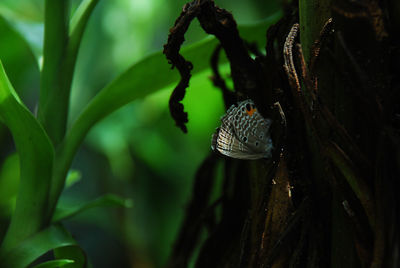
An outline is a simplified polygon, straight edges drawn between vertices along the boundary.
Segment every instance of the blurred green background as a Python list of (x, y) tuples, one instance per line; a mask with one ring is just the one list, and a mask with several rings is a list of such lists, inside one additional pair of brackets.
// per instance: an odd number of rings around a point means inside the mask
[[(219, 123), (219, 118), (225, 112), (220, 92), (213, 87), (209, 79), (210, 71), (206, 70), (194, 76), (183, 102), (189, 115), (188, 134), (184, 134), (176, 127), (168, 112), (168, 99), (173, 87), (162, 89), (146, 98), (130, 103), (100, 122), (90, 132), (74, 161), (73, 166), (76, 181), (62, 193), (61, 202), (75, 204), (95, 198), (106, 193), (113, 193), (132, 200), (133, 208), (96, 208), (85, 212), (64, 223), (87, 253), (94, 267), (162, 267), (165, 263), (180, 225), (185, 207), (190, 196), (193, 179), (197, 168), (209, 152), (211, 135)], [(85, 32), (76, 67), (72, 90), (69, 123), (73, 122), (91, 98), (114, 78), (133, 64), (153, 52), (160, 51), (167, 38), (169, 31), (186, 1), (148, 0), (101, 0), (96, 8)], [(39, 79), (43, 33), (43, 1), (33, 0), (1, 0), (0, 5), (0, 57), (15, 88), (26, 105), (34, 112), (38, 101)], [(239, 24), (252, 24), (264, 19), (277, 12), (280, 6), (279, 1), (247, 0), (216, 0), (217, 5), (231, 11)], [(9, 157), (15, 151), (12, 140), (7, 128), (0, 126), (1, 159), (2, 165), (0, 176), (18, 176), (18, 162), (15, 157)], [(207, 37), (200, 27), (198, 22), (194, 20), (188, 32), (185, 45), (193, 43)], [(2, 222), (9, 216), (10, 210), (3, 208), (0, 213)], [(73, 0), (71, 4), (71, 15), (81, 1)], [(226, 75), (230, 67), (224, 65), (222, 69)], [(26, 39), (26, 44), (21, 44), (20, 37)], [(2, 189), (15, 188), (17, 184)]]

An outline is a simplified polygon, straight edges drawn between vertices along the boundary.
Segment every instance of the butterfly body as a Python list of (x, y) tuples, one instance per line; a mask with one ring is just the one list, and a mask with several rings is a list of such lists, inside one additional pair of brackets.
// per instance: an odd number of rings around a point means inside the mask
[(221, 119), (222, 124), (213, 135), (211, 148), (216, 150), (222, 154), (232, 158), (253, 160), (254, 159), (267, 158), (271, 157), (273, 147), (269, 132), (271, 120), (263, 117), (258, 111), (253, 101), (248, 99), (230, 107)]

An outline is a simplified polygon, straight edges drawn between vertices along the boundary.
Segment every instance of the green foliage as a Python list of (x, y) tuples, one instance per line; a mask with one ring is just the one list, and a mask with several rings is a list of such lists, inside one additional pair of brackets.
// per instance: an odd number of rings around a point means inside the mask
[(92, 201), (82, 204), (77, 205), (72, 207), (68, 207), (58, 206), (53, 216), (52, 222), (57, 222), (61, 221), (78, 214), (88, 209), (96, 207), (119, 206), (123, 207), (128, 208), (132, 207), (132, 202), (129, 200), (125, 200), (115, 195), (109, 194), (98, 198)]
[(20, 101), (6, 75), (0, 62), (0, 116), (12, 133), (20, 160), (20, 182), (19, 191), (16, 204), (16, 208), (12, 218), (8, 232), (2, 245), (2, 249), (6, 251), (45, 226), (46, 221), (48, 194), (51, 183), (52, 167), (54, 154), (54, 150), (45, 132), (34, 116), (30, 112)]
[(53, 252), (56, 259), (60, 261), (65, 260), (73, 260), (73, 262), (67, 263), (65, 263), (65, 268), (73, 268), (84, 267), (88, 267), (88, 263), (86, 255), (80, 247), (76, 245), (68, 245), (70, 246), (66, 246), (55, 248)]
[(66, 267), (67, 264), (73, 264), (74, 262), (73, 260), (65, 259), (62, 259), (58, 260), (54, 260), (45, 262), (38, 265), (34, 266), (34, 268), (53, 268), (62, 267)]
[(2, 267), (7, 267), (20, 268), (26, 267), (32, 262), (36, 259), (50, 250), (61, 247), (76, 245), (76, 243), (69, 234), (62, 226), (58, 225), (52, 225), (47, 228), (37, 233), (36, 234), (20, 243), (10, 251), (2, 251), (0, 254), (0, 262), (2, 263)]
[(70, 170), (68, 173), (65, 183), (65, 188), (69, 188), (73, 185), (81, 180), (82, 176), (81, 172), (78, 170)]
[[(157, 207), (167, 197), (175, 202), (184, 198), (182, 192), (175, 194), (170, 184), (182, 185), (188, 192), (190, 180), (182, 182), (180, 179), (189, 177), (198, 163), (205, 155), (209, 147), (209, 135), (222, 111), (222, 105), (219, 92), (213, 89), (208, 79), (210, 74), (209, 63), (210, 55), (218, 42), (213, 38), (206, 38), (183, 48), (183, 55), (194, 64), (192, 84), (185, 100), (190, 119), (189, 128), (193, 136), (185, 137), (175, 128), (167, 113), (167, 100), (171, 89), (179, 79), (178, 71), (171, 69), (159, 47), (156, 52), (135, 59), (136, 62), (119, 75), (97, 86), (102, 89), (86, 104), (80, 114), (75, 107), (79, 101), (72, 91), (78, 87), (82, 71), (79, 59), (87, 57), (86, 53), (77, 54), (85, 45), (86, 28), (91, 29), (89, 19), (99, 1), (95, 0), (74, 1), (71, 8), (66, 1), (25, 1), (20, 1), (22, 9), (12, 1), (3, 1), (0, 5), (0, 31), (2, 38), (7, 36), (8, 44), (0, 41), (0, 57), (4, 65), (0, 64), (0, 118), (4, 126), (0, 126), (0, 134), (8, 129), (14, 141), (16, 151), (8, 152), (0, 172), (0, 213), (3, 230), (10, 221), (7, 231), (1, 230), (0, 262), (2, 267), (26, 267), (48, 251), (53, 251), (55, 259), (44, 261), (34, 267), (86, 267), (89, 262), (85, 253), (66, 229), (59, 224), (78, 214), (83, 218), (89, 208), (113, 206), (131, 207), (131, 202), (114, 194), (107, 194), (88, 202), (89, 194), (84, 193), (82, 197), (72, 196), (74, 206), (67, 206), (62, 194), (63, 190), (72, 191), (96, 175), (87, 176), (84, 169), (71, 169), (72, 162), (89, 131), (94, 128), (86, 144), (108, 156), (112, 171), (123, 179), (133, 174), (125, 170), (139, 170), (135, 179), (140, 191), (135, 188), (135, 209), (140, 212), (153, 206), (165, 220), (164, 225), (145, 213), (134, 222), (155, 230), (164, 229), (153, 235), (132, 231), (127, 234), (127, 244), (139, 244), (140, 236), (146, 236), (141, 241), (152, 241), (142, 247), (158, 248), (158, 256), (166, 257), (180, 217), (180, 211), (167, 211), (168, 205)], [(255, 24), (239, 27), (243, 37), (262, 46), (265, 41), (265, 30), (279, 18), (280, 12)], [(44, 26), (43, 42), (36, 43), (31, 31), (42, 22)], [(166, 184), (158, 194), (152, 194), (152, 183)], [(115, 123), (115, 118), (126, 121), (130, 127), (128, 131)], [(155, 203), (144, 207), (136, 204), (136, 200), (141, 204), (150, 199)], [(131, 167), (131, 153), (141, 168)], [(223, 73), (229, 73), (229, 66), (225, 64), (222, 68)], [(178, 163), (192, 159), (178, 169)], [(170, 185), (156, 178), (168, 178)], [(107, 70), (113, 70), (112, 63), (107, 62)], [(35, 98), (39, 89), (38, 108)], [(119, 189), (118, 194), (131, 194)], [(86, 93), (81, 91), (79, 97), (84, 98)], [(37, 108), (37, 115), (29, 111)], [(133, 101), (133, 106), (122, 107)], [(127, 114), (134, 108), (134, 115)], [(99, 165), (99, 174), (104, 167)], [(85, 72), (92, 71), (91, 65)], [(209, 108), (203, 112), (205, 104)], [(5, 143), (1, 134), (0, 141)], [(104, 117), (110, 117), (99, 123)]]
[(18, 189), (19, 183), (20, 174), (19, 159), (18, 155), (15, 153), (8, 156), (3, 163), (0, 173), (0, 209), (1, 207), (0, 213), (4, 213), (3, 217), (4, 216), (9, 216), (14, 209), (15, 205), (15, 201)]

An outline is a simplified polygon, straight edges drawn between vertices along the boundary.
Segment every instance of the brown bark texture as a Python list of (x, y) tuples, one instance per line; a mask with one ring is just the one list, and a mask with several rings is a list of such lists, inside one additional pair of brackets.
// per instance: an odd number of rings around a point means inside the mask
[[(233, 15), (218, 6), (212, 0), (195, 0), (185, 5), (170, 34), (164, 52), (171, 64), (179, 70), (182, 78), (170, 99), (171, 115), (182, 130), (186, 131), (187, 116), (181, 103), (190, 79), (191, 64), (179, 53), (185, 33), (191, 22), (197, 18), (204, 31), (216, 37), (221, 42), (210, 60), (215, 86), (221, 88), (227, 107), (240, 100), (252, 98), (264, 117), (272, 119), (271, 135), (275, 149), (272, 158), (253, 161), (246, 161), (221, 157), (213, 153), (204, 162), (197, 172), (192, 197), (187, 207), (185, 217), (170, 257), (167, 267), (188, 267), (189, 263), (195, 263), (195, 267), (399, 267), (399, 211), (400, 139), (400, 69), (398, 65), (400, 58), (400, 5), (395, 1), (366, 0), (362, 1), (295, 1), (284, 6), (284, 16), (266, 31), (266, 54), (240, 38)], [(221, 50), (225, 52), (231, 68), (234, 91), (230, 91), (218, 70), (218, 56)], [(211, 198), (216, 186), (216, 168), (223, 165), (223, 177), (218, 198)], [(275, 103), (279, 103), (281, 111), (277, 109)]]

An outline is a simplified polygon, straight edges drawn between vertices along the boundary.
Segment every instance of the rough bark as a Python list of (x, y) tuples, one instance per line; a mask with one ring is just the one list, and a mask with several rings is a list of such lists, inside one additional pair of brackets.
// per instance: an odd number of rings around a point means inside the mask
[[(209, 157), (199, 170), (193, 196), (186, 213), (186, 217), (169, 262), (169, 267), (187, 267), (196, 245), (200, 248), (195, 267), (399, 267), (399, 197), (397, 193), (400, 170), (400, 69), (396, 64), (400, 58), (399, 17), (399, 4), (395, 1), (367, 0), (363, 2), (300, 0), (299, 5), (287, 6), (285, 16), (267, 31), (266, 55), (259, 54), (254, 60), (249, 56), (251, 49), (238, 35), (233, 17), (226, 11), (215, 6), (213, 1), (194, 1), (187, 5), (172, 31), (169, 40), (174, 40), (176, 29), (185, 18), (198, 19), (204, 30), (218, 38), (230, 61), (235, 93), (230, 93), (219, 75), (217, 57), (213, 56), (214, 84), (222, 89), (227, 103), (246, 97), (254, 98), (258, 107), (269, 107), (278, 100), (286, 116), (286, 126), (280, 119), (279, 113), (273, 108), (265, 108), (262, 112), (266, 117), (273, 118), (272, 136), (276, 150), (272, 159), (249, 161), (224, 159), (224, 183), (219, 202), (210, 203), (209, 195), (216, 157)], [(175, 62), (169, 55), (179, 55), (180, 45), (166, 44), (166, 56), (179, 68), (179, 62), (187, 63), (181, 58)], [(292, 26), (299, 22), (300, 39), (294, 35), (289, 45), (286, 38)], [(208, 231), (204, 242), (198, 238), (202, 227)], [(177, 86), (181, 95), (178, 100), (172, 96), (171, 101), (176, 104), (183, 98), (181, 86)], [(171, 114), (180, 114), (184, 110), (177, 111), (172, 107)], [(174, 116), (180, 126), (185, 122)], [(203, 194), (197, 189), (207, 189)], [(331, 17), (333, 22), (325, 24)], [(182, 80), (189, 80), (188, 74)]]

